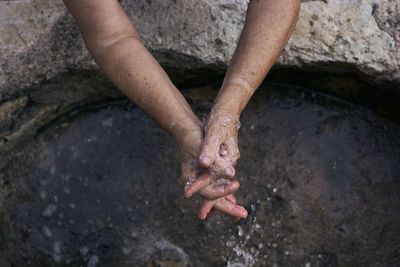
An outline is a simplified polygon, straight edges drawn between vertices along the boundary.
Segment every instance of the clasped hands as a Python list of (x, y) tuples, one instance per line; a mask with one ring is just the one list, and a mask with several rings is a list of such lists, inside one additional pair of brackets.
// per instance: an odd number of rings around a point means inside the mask
[(202, 203), (198, 211), (198, 215), (199, 219), (204, 220), (207, 216), (212, 214), (213, 210), (217, 210), (236, 218), (247, 218), (247, 211), (242, 206), (236, 205), (236, 200), (233, 194), (239, 187), (239, 181), (231, 181), (235, 174), (235, 166), (239, 158), (238, 141), (239, 118), (233, 116), (227, 112), (214, 107), (211, 112), (206, 122), (202, 124), (198, 123), (196, 127), (192, 127), (180, 138), (177, 141), (180, 153), (181, 165), (181, 178), (185, 186), (184, 196), (187, 198), (198, 192), (202, 198)]

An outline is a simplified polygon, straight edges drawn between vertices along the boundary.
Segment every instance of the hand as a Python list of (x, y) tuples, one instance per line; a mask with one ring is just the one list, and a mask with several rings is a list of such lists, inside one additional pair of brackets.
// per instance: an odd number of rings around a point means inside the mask
[(210, 171), (201, 167), (197, 160), (199, 156), (202, 143), (202, 131), (200, 127), (187, 131), (182, 136), (176, 138), (179, 147), (182, 173), (181, 178), (185, 185), (185, 197), (189, 197), (199, 191), (203, 198), (203, 202), (199, 210), (198, 217), (201, 219), (205, 219), (207, 215), (213, 208), (233, 217), (242, 218), (247, 217), (247, 212), (243, 207), (236, 205), (236, 198), (231, 194), (238, 189), (239, 185), (238, 181), (231, 181), (224, 179), (218, 179), (214, 178)]
[(238, 117), (230, 115), (230, 113), (217, 108), (213, 108), (205, 126), (205, 137), (201, 149), (199, 160), (200, 166), (206, 168), (210, 168), (211, 172), (216, 176), (234, 177), (235, 171), (234, 167), (239, 159), (240, 155), (238, 147), (238, 135), (239, 121)]

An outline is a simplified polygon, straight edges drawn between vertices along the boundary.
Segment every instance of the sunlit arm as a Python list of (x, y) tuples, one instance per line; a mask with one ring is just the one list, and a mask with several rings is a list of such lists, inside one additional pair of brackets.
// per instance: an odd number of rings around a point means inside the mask
[(198, 127), (199, 122), (184, 98), (172, 83), (162, 68), (143, 45), (137, 32), (122, 9), (117, 0), (64, 0), (65, 4), (76, 21), (86, 45), (89, 51), (99, 66), (119, 89), (129, 98), (145, 111), (164, 129), (169, 132), (178, 140), (186, 131)]
[(238, 44), (226, 74), (223, 84), (216, 101), (215, 108), (224, 110), (232, 116), (239, 117), (241, 112), (244, 108), (252, 95), (261, 83), (283, 49), (295, 27), (297, 20), (300, 7), (300, 0), (252, 0), (249, 5), (245, 22)]

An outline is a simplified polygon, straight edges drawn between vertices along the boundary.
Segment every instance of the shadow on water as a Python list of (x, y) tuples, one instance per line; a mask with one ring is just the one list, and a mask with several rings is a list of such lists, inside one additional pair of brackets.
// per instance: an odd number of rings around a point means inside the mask
[[(258, 90), (242, 116), (239, 134), (241, 158), (237, 167), (237, 179), (242, 183), (236, 198), (250, 211), (247, 220), (235, 221), (219, 214), (203, 222), (197, 221), (196, 214), (200, 199), (185, 200), (182, 195), (183, 187), (179, 180), (179, 159), (174, 141), (141, 111), (126, 99), (76, 111), (43, 130), (21, 152), (5, 170), (2, 185), (10, 188), (0, 223), (1, 252), (3, 266), (294, 266), (346, 266), (395, 265), (400, 261), (400, 126), (365, 109), (315, 92), (284, 85), (269, 84)], [(205, 114), (211, 106), (216, 90), (210, 86), (184, 91), (199, 114)]]

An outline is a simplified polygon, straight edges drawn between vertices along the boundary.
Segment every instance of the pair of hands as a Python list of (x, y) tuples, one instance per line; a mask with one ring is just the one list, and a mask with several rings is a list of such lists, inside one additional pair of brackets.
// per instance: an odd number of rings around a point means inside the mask
[(239, 182), (230, 180), (235, 176), (235, 166), (239, 158), (238, 139), (239, 118), (234, 117), (228, 113), (214, 108), (211, 112), (205, 124), (189, 130), (178, 140), (181, 162), (181, 178), (185, 186), (184, 196), (187, 198), (198, 192), (202, 196), (203, 200), (198, 212), (199, 219), (204, 220), (214, 209), (236, 218), (247, 218), (247, 210), (236, 204), (236, 200), (233, 194), (239, 187)]

